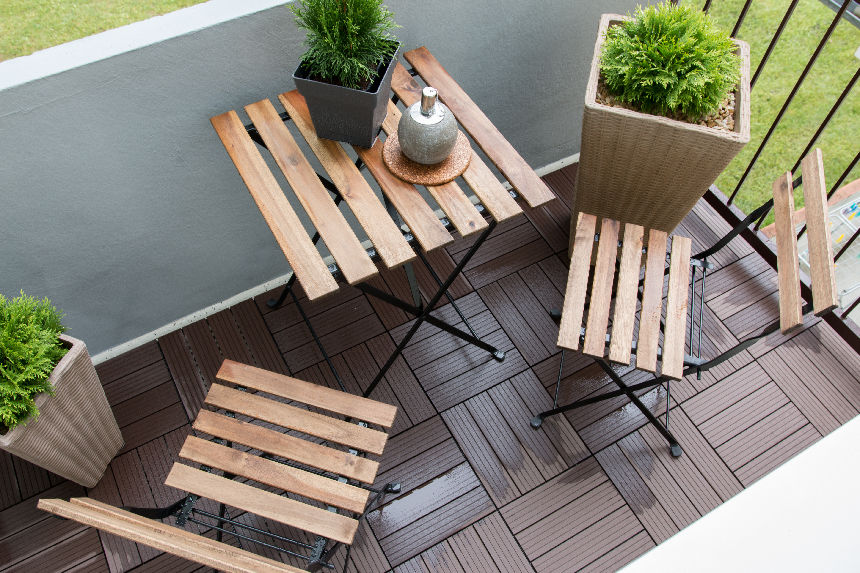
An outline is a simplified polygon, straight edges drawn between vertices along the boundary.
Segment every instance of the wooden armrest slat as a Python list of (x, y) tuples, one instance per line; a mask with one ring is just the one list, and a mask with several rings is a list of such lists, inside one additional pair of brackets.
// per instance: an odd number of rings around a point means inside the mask
[(828, 213), (827, 192), (825, 184), (823, 161), (821, 149), (816, 148), (802, 160), (801, 168), (807, 219), (807, 233), (809, 250), (811, 283), (814, 313), (819, 316), (837, 307), (839, 302), (835, 275), (834, 256), (831, 239)]
[(244, 127), (234, 110), (214, 117), (210, 120), (284, 254), (297, 276), (309, 299), (315, 299), (338, 290), (338, 286), (316, 248), (305, 231), (299, 219)]
[(393, 175), (385, 164), (382, 155), (383, 142), (379, 140), (369, 149), (354, 146), (355, 151), (376, 180), (385, 195), (396, 209), (424, 251), (428, 252), (453, 242), (453, 238), (415, 187)]
[[(472, 189), (493, 217), (499, 222), (521, 213), (521, 209), (517, 203), (477, 154), (473, 154), (469, 166), (462, 177)], [(410, 106), (421, 99), (421, 88), (400, 63), (395, 66), (392, 81), (392, 88), (395, 94), (403, 101), (406, 106)], [(398, 122), (400, 114), (398, 110)]]
[(596, 223), (596, 216), (584, 213), (579, 213), (566, 288), (557, 344), (563, 348), (575, 351), (579, 349), (582, 322), (587, 291), (591, 255), (593, 248)]
[(637, 351), (636, 368), (651, 372), (656, 372), (660, 324), (660, 320), (662, 312), (662, 292), (667, 244), (667, 236), (665, 232), (649, 228), (649, 235), (646, 259), (645, 278), (640, 316), (639, 333), (637, 343)]
[(357, 520), (291, 499), (179, 463), (175, 463), (165, 481), (166, 485), (223, 503), (230, 506), (343, 543), (351, 544), (358, 526)]
[(802, 304), (800, 288), (798, 247), (794, 222), (794, 202), (791, 172), (786, 172), (773, 182), (772, 190), (773, 194), (777, 252), (778, 286), (779, 292), (780, 328), (782, 332), (786, 333), (802, 325)]
[(340, 143), (331, 140), (319, 138), (313, 126), (305, 99), (296, 91), (296, 90), (278, 95), (279, 99), (298, 129), (313, 151), (374, 245), (375, 249), (388, 267), (393, 267), (413, 260), (416, 255), (368, 183), (348, 155)]
[[(468, 236), (489, 226), (477, 209), (454, 181), (438, 186), (426, 186), (428, 191), (462, 236)], [(397, 128), (402, 114), (393, 102), (389, 101), (388, 106), (388, 115), (382, 127), (386, 134), (396, 133)]]
[(321, 502), (357, 513), (363, 512), (369, 496), (369, 491), (342, 482), (254, 455), (229, 447), (188, 435), (179, 454), (181, 458), (215, 468)]
[(368, 422), (389, 428), (393, 425), (398, 410), (395, 406), (330, 388), (227, 359), (222, 364), (216, 376), (218, 379), (258, 390)]
[(360, 456), (354, 455), (257, 425), (245, 422), (206, 410), (201, 410), (193, 424), (194, 429), (236, 443), (242, 444), (264, 452), (289, 459), (314, 468), (369, 484), (374, 482), (379, 466), (379, 462)]
[(245, 109), (299, 200), (349, 283), (361, 282), (378, 273), (377, 269), (328, 192), (323, 186), (313, 168), (307, 160), (270, 101), (266, 99), (247, 106)]
[(279, 572), (298, 573), (302, 570), (209, 538), (193, 534), (187, 531), (116, 508), (104, 505), (86, 498), (74, 498), (68, 502), (57, 499), (40, 499), (38, 503), (39, 509), (157, 549), (203, 565), (232, 573)]
[(381, 455), (388, 437), (385, 433), (341, 420), (285, 404), (257, 395), (233, 389), (220, 384), (213, 384), (205, 399), (206, 403), (215, 407), (243, 414), (323, 439), (364, 451)]
[(602, 358), (605, 354), (606, 336), (612, 298), (620, 225), (618, 221), (604, 217), (602, 221), (591, 293), (590, 303), (583, 349), (584, 354)]
[(675, 235), (672, 240), (665, 327), (662, 355), (662, 375), (675, 379), (682, 378), (684, 366), (683, 362), (685, 350), (686, 320), (688, 307), (688, 288), (690, 275), (691, 242), (689, 238)]
[(440, 99), (452, 110), (459, 121), (485, 153), (502, 172), (510, 183), (526, 200), (530, 206), (535, 207), (554, 199), (555, 195), (517, 152), (480, 109), (444, 69), (426, 47), (421, 47), (404, 54), (405, 59), (415, 68), (426, 82), (439, 90)]
[(636, 311), (638, 287), (642, 258), (643, 236), (644, 230), (642, 226), (625, 223), (624, 229), (622, 255), (617, 284), (609, 356), (611, 361), (629, 364), (630, 360)]

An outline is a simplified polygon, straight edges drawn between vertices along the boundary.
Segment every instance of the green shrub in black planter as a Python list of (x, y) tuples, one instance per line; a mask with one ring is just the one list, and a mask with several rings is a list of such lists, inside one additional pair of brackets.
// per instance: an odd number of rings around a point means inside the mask
[(65, 329), (60, 323), (61, 315), (47, 298), (39, 301), (22, 293), (17, 297), (8, 300), (0, 293), (0, 433), (4, 433), (29, 420), (35, 420), (39, 414), (34, 401), (39, 394), (53, 392), (49, 378), (55, 366), (68, 350), (60, 341), (59, 336)]
[(396, 27), (391, 12), (382, 4), (382, 0), (298, 0), (289, 6), (295, 16), (297, 26), (307, 32), (306, 43), (308, 48), (293, 76), (297, 88), (306, 100), (318, 136), (364, 147), (372, 147), (386, 114), (392, 75), (399, 44), (390, 31)]

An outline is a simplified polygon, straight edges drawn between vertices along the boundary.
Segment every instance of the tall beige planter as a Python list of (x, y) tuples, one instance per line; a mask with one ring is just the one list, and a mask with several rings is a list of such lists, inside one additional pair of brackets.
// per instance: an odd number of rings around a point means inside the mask
[(596, 98), (604, 33), (609, 26), (628, 18), (614, 14), (604, 14), (601, 18), (585, 99), (581, 148), (574, 198), (574, 213), (584, 212), (671, 232), (689, 212), (728, 164), (750, 139), (749, 45), (735, 39), (742, 62), (740, 85), (736, 93), (734, 132), (728, 132), (597, 103)]
[(60, 339), (71, 348), (51, 373), (50, 380), (55, 390), (55, 396), (44, 394), (37, 397), (38, 418), (14, 429), (0, 437), (0, 448), (86, 487), (94, 487), (105, 471), (107, 466), (123, 445), (124, 441), (84, 342), (61, 334)]

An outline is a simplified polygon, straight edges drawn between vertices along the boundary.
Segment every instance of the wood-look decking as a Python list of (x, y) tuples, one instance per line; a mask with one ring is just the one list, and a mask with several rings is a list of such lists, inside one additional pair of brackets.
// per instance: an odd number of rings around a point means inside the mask
[[(561, 306), (565, 280), (572, 167), (543, 178), (563, 198), (502, 223), (450, 290), (479, 334), (508, 352), (502, 364), (425, 323), (372, 397), (399, 407), (376, 482), (401, 481), (404, 489), (361, 524), (353, 549), (353, 572), (615, 570), (712, 509), (851, 418), (860, 411), (860, 358), (821, 319), (809, 318), (802, 329), (787, 335), (777, 334), (708, 373), (672, 383), (671, 424), (685, 451), (682, 458), (672, 459), (663, 440), (622, 397), (546, 421), (539, 432), (528, 427), (532, 415), (549, 407), (560, 355), (555, 345), (558, 330), (545, 311)], [(142, 506), (167, 505), (183, 494), (163, 483), (223, 358), (227, 357), (317, 383), (336, 385), (293, 304), (268, 310), (265, 295), (233, 306), (97, 367), (127, 444), (96, 488), (87, 491), (0, 450), (0, 571), (196, 571), (197, 565), (36, 510), (37, 498), (88, 496), (116, 505)], [(350, 391), (358, 394), (409, 327), (406, 314), (344, 286), (337, 294), (308, 304), (307, 310)], [(703, 355), (710, 356), (778, 317), (777, 275), (738, 238), (714, 259), (719, 270), (709, 275)], [(568, 353), (561, 401), (573, 400), (609, 388), (611, 383), (588, 357)], [(693, 252), (711, 244), (727, 226), (701, 201), (678, 232), (693, 238)], [(451, 269), (471, 241), (461, 239), (428, 257), (442, 270)], [(370, 282), (408, 299), (408, 287), (402, 270), (384, 272)], [(641, 397), (658, 414), (665, 410), (665, 391), (657, 388)], [(425, 293), (433, 291), (430, 274), (416, 266)], [(636, 383), (649, 374), (630, 370), (624, 379)], [(456, 318), (448, 305), (437, 311), (453, 322)]]

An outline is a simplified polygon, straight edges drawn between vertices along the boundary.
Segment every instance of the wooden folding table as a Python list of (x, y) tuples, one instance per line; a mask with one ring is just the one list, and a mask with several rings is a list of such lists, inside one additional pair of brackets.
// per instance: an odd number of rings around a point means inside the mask
[[(290, 295), (299, 302), (291, 287), (297, 278), (311, 301), (339, 290), (339, 279), (418, 318), (364, 393), (369, 396), (424, 320), (488, 352), (497, 360), (504, 360), (504, 352), (479, 339), (448, 293), (447, 290), (498, 223), (523, 212), (516, 198), (521, 197), (532, 208), (554, 199), (554, 194), (426, 48), (419, 48), (403, 55), (414, 70), (410, 70), (397, 63), (391, 85), (395, 94), (382, 129), (387, 135), (395, 131), (402, 112), (396, 105), (399, 100), (408, 106), (420, 99), (422, 86), (414, 79), (415, 75), (439, 90), (440, 98), (452, 111), (461, 126), (507, 179), (514, 191), (509, 192), (475, 152), (461, 179), (479, 200), (474, 203), (457, 181), (426, 188), (445, 216), (440, 218), (415, 186), (394, 176), (382, 158), (383, 141), (378, 139), (371, 149), (354, 147), (358, 159), (354, 162), (339, 142), (317, 138), (305, 101), (296, 90), (277, 96), (286, 113), (279, 113), (268, 98), (244, 107), (252, 123), (244, 126), (235, 110), (213, 117), (211, 121), (294, 272), (274, 307)], [(479, 235), (471, 248), (443, 281), (430, 266), (424, 254), (453, 242), (452, 230), (463, 236)], [(405, 265), (414, 300), (407, 303), (365, 282), (379, 272), (378, 262), (389, 268)], [(269, 150), (317, 232), (311, 237), (306, 233), (294, 208), (261, 155), (258, 145)], [(426, 266), (440, 288), (424, 303), (417, 288), (411, 262), (417, 258)], [(468, 328), (468, 333), (429, 314), (443, 296), (447, 296)], [(329, 177), (316, 173), (287, 128), (285, 121), (291, 119)], [(365, 249), (338, 207), (344, 201), (374, 246)], [(328, 265), (315, 246), (321, 237), (335, 262)], [(380, 187), (385, 198), (380, 202), (363, 173), (364, 167)], [(308, 319), (298, 307), (334, 373), (338, 376)]]

